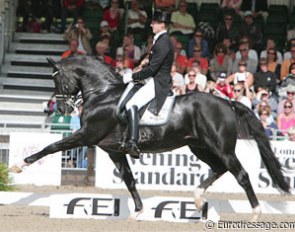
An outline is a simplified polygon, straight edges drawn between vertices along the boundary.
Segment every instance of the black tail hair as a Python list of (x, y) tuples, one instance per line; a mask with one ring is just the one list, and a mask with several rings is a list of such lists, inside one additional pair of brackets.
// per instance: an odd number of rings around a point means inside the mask
[(286, 193), (290, 193), (290, 186), (286, 181), (282, 173), (282, 169), (281, 165), (278, 160), (275, 156), (271, 148), (270, 142), (268, 137), (264, 134), (264, 129), (261, 123), (254, 113), (254, 112), (249, 109), (244, 105), (239, 102), (233, 101), (232, 104), (236, 113), (237, 119), (239, 126), (239, 128), (243, 138), (248, 138), (253, 137), (257, 144), (263, 161), (269, 174), (272, 179), (273, 183)]

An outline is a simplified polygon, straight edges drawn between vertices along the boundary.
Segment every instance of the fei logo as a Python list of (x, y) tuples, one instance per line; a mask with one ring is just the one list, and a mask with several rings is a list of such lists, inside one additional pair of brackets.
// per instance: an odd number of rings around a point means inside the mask
[(87, 215), (100, 216), (106, 216), (110, 217), (112, 216), (116, 217), (119, 216), (120, 210), (120, 199), (116, 198), (97, 198), (80, 197), (72, 199), (68, 204), (63, 205), (67, 207), (67, 214), (71, 215), (83, 213)]
[[(86, 194), (63, 194), (51, 198), (50, 211), (50, 217), (55, 218), (79, 218), (106, 219), (117, 220), (119, 219), (124, 220), (133, 215), (134, 205), (133, 199), (127, 196), (116, 195), (92, 194), (94, 195)], [(195, 222), (199, 220), (203, 220), (207, 218), (208, 205), (206, 203), (201, 212), (197, 212), (194, 203), (190, 198), (168, 197), (148, 197), (142, 199), (144, 207), (144, 211), (138, 215), (137, 220), (156, 221), (162, 220), (162, 221), (185, 222)]]

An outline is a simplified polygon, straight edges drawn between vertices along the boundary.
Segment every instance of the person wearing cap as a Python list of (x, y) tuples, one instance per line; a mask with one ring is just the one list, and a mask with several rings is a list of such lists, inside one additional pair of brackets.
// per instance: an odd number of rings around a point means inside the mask
[(97, 40), (101, 40), (101, 38), (103, 38), (105, 36), (111, 37), (111, 34), (109, 24), (107, 21), (103, 20), (102, 20), (100, 24), (99, 37), (98, 35), (99, 39)]
[(127, 88), (132, 88), (136, 82), (145, 80), (145, 84), (136, 92), (126, 104), (129, 133), (129, 138), (127, 142), (121, 144), (121, 148), (125, 150), (129, 154), (134, 157), (139, 158), (140, 150), (137, 145), (139, 134), (139, 123), (138, 110), (148, 103), (153, 101), (148, 110), (154, 114), (157, 115), (162, 107), (172, 86), (171, 68), (173, 63), (173, 46), (167, 31), (171, 19), (171, 15), (169, 12), (161, 11), (155, 11), (152, 17), (151, 27), (155, 35), (149, 59), (149, 63), (145, 66), (137, 69), (132, 74), (131, 72), (123, 75), (123, 81), (125, 84), (129, 83)]
[(255, 18), (261, 16), (265, 19), (263, 20), (266, 21), (268, 14), (268, 5), (267, 1), (269, 0), (243, 0), (240, 9), (241, 7), (241, 10), (240, 15), (243, 17), (245, 13), (245, 12), (249, 11), (252, 12), (253, 17)]
[(222, 71), (217, 79), (216, 84), (216, 91), (217, 91), (219, 96), (223, 98), (232, 99), (234, 96), (233, 87), (229, 84), (228, 84), (226, 80), (227, 76), (227, 74), (223, 72)]

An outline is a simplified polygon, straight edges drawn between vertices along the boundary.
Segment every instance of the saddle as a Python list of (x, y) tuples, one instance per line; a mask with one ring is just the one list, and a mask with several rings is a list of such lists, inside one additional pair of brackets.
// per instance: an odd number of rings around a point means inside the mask
[[(168, 120), (175, 100), (175, 96), (174, 91), (170, 90), (164, 103), (158, 115), (153, 114), (149, 109), (150, 109), (156, 105), (156, 99), (154, 99), (148, 103), (143, 107), (139, 110), (139, 119), (140, 117), (139, 125), (142, 126), (157, 126), (166, 124)], [(126, 88), (121, 97), (119, 101), (117, 106), (116, 115), (120, 122), (126, 124), (127, 122), (126, 110), (125, 106), (126, 104), (132, 97), (143, 85), (144, 84), (138, 83), (131, 88)]]

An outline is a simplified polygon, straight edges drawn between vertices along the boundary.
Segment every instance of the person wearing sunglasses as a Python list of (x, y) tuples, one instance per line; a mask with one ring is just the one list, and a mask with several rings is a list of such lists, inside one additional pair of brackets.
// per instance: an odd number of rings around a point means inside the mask
[[(284, 111), (284, 105), (287, 100), (292, 102), (293, 105), (295, 105), (295, 86), (290, 84), (286, 88), (286, 93), (285, 97), (279, 99), (278, 106), (278, 114), (283, 113)], [(293, 110), (295, 114), (295, 107), (293, 107)]]
[(273, 93), (277, 92), (276, 91), (277, 81), (276, 83), (277, 78), (275, 73), (270, 71), (269, 72), (267, 60), (266, 58), (261, 58), (259, 61), (259, 68), (258, 72), (254, 73), (254, 89), (256, 93), (260, 87), (261, 88), (267, 89)]
[(277, 117), (277, 123), (278, 127), (282, 134), (287, 135), (287, 133), (288, 129), (295, 126), (295, 115), (293, 109), (293, 105), (292, 101), (286, 100), (284, 104), (284, 109), (283, 113), (279, 114)]
[(217, 43), (214, 50), (214, 56), (210, 61), (210, 76), (213, 81), (216, 81), (220, 73), (224, 72), (225, 73), (228, 75), (232, 74), (231, 73), (233, 62), (230, 56), (227, 55), (226, 48), (224, 44), (222, 43)]
[(204, 39), (202, 31), (200, 29), (196, 29), (198, 30), (195, 30), (194, 35), (190, 40), (188, 46), (188, 57), (190, 58), (194, 56), (194, 47), (197, 46), (201, 47), (202, 52), (201, 55), (202, 57), (207, 58), (210, 56), (208, 44), (208, 41), (205, 39)]
[(243, 84), (242, 83), (238, 83), (236, 84), (235, 84), (233, 89), (234, 95), (233, 99), (236, 101), (240, 102), (246, 106), (250, 109), (252, 109), (252, 104), (250, 99), (246, 96), (245, 95), (245, 88)]
[(275, 121), (272, 121), (270, 122), (269, 118), (271, 114), (271, 109), (269, 105), (265, 105), (267, 106), (261, 107), (259, 108), (258, 113), (260, 121), (263, 127), (264, 127), (264, 131), (267, 136), (271, 138), (276, 132), (278, 128), (278, 127)]
[(236, 44), (238, 40), (239, 36), (239, 29), (237, 25), (233, 23), (234, 16), (233, 14), (229, 12), (225, 12), (223, 19), (223, 22), (222, 22), (217, 26), (216, 31), (216, 39), (217, 43), (220, 42), (222, 42), (224, 38), (230, 38), (233, 43)]
[(261, 105), (269, 105), (271, 108), (272, 114), (275, 119), (277, 115), (278, 104), (277, 100), (268, 89), (260, 87), (254, 98), (252, 100), (252, 106), (256, 115), (258, 112), (258, 110)]

